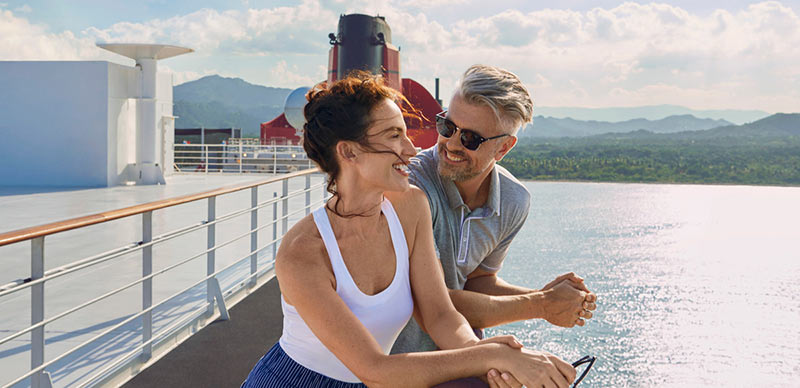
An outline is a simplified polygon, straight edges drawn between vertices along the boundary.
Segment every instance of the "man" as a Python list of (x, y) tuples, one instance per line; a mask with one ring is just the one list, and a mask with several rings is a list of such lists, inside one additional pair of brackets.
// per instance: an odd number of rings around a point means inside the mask
[[(522, 184), (501, 166), (495, 165), (516, 145), (516, 135), (521, 126), (532, 121), (533, 103), (527, 90), (517, 76), (503, 69), (475, 64), (465, 72), (449, 105), (449, 109), (436, 117), (439, 134), (436, 146), (419, 153), (410, 166), (412, 182), (427, 193), (432, 214), (437, 249), (451, 298), (455, 306), (475, 328), (484, 328), (521, 320), (541, 318), (561, 327), (583, 326), (584, 320), (592, 317), (596, 298), (585, 286), (582, 279), (571, 273), (562, 275), (538, 290), (512, 285), (497, 276), (510, 244), (521, 228), (529, 211), (530, 195)], [(435, 350), (436, 346), (413, 318), (396, 341), (391, 353), (402, 353)]]

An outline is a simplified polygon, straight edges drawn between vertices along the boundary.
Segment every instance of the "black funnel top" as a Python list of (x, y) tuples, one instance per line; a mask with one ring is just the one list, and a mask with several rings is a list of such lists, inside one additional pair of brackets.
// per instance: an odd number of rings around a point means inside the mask
[(341, 15), (338, 26), (338, 31), (335, 44), (339, 45), (337, 64), (337, 79), (343, 79), (351, 70), (365, 70), (375, 74), (381, 74), (383, 65), (383, 48), (385, 44), (391, 44), (391, 30), (383, 17), (359, 14)]

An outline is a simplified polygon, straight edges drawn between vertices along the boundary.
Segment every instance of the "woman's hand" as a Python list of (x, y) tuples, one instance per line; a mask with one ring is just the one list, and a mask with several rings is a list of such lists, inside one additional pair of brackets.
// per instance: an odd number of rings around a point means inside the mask
[[(527, 387), (568, 388), (571, 381), (575, 379), (576, 371), (570, 364), (551, 354), (527, 349), (513, 349), (507, 347), (500, 349), (502, 353), (500, 361), (501, 369), (508, 372), (488, 374), (488, 381), (492, 387), (500, 388), (519, 387), (523, 385)], [(508, 379), (503, 378), (504, 374), (508, 375)]]

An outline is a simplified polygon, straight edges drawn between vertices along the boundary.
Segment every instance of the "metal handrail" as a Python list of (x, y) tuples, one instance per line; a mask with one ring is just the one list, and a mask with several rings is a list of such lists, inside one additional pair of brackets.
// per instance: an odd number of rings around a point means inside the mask
[[(89, 380), (83, 380), (82, 384), (91, 384), (92, 379), (114, 370), (119, 364), (132, 361), (132, 357), (141, 350), (148, 358), (151, 352), (150, 346), (164, 336), (190, 322), (200, 319), (205, 311), (192, 313), (165, 328), (152, 332), (152, 314), (155, 309), (205, 282), (209, 289), (213, 284), (221, 304), (226, 299), (225, 295), (239, 293), (243, 286), (265, 272), (255, 264), (257, 255), (270, 246), (274, 247), (284, 237), (275, 235), (278, 222), (282, 222), (285, 234), (288, 219), (298, 213), (310, 211), (310, 192), (320, 188), (324, 188), (325, 184), (310, 185), (310, 175), (318, 169), (309, 169), (256, 182), (225, 187), (200, 193), (158, 201), (0, 234), (0, 247), (27, 240), (32, 240), (31, 267), (40, 269), (45, 236), (65, 231), (141, 214), (145, 216), (142, 220), (142, 226), (152, 231), (152, 211), (209, 198), (209, 220), (182, 227), (151, 238), (149, 232), (142, 236), (144, 241), (133, 243), (82, 259), (46, 272), (34, 269), (31, 278), (25, 279), (22, 284), (9, 284), (0, 288), (0, 297), (28, 288), (32, 288), (33, 296), (31, 307), (33, 322), (30, 326), (0, 340), (0, 345), (31, 332), (32, 344), (31, 349), (32, 365), (30, 371), (8, 384), (14, 385), (30, 377), (32, 386), (39, 386), (49, 380), (49, 376), (45, 370), (57, 362), (138, 318), (143, 318), (150, 322), (142, 343), (123, 355), (111, 364), (105, 366)], [(47, 319), (41, 314), (42, 294), (44, 283), (73, 272), (114, 259), (140, 250), (146, 261), (152, 256), (150, 247), (201, 229), (208, 229), (210, 248), (154, 272), (150, 268), (138, 279), (80, 304)], [(207, 254), (209, 262), (209, 272), (214, 271), (190, 286), (183, 289), (155, 304), (149, 302), (136, 314), (127, 318), (96, 336), (45, 362), (42, 358), (43, 340), (44, 326), (139, 284), (143, 284), (143, 295), (152, 295), (152, 291), (147, 291), (153, 278), (203, 256)], [(219, 217), (215, 217), (216, 197), (251, 188), (252, 202), (250, 207), (233, 211)], [(238, 241), (251, 235), (251, 249), (249, 253), (220, 269), (213, 268), (214, 254), (217, 250)], [(251, 212), (251, 226), (247, 232), (235, 236), (221, 243), (211, 240), (216, 225)], [(227, 293), (223, 293), (216, 276), (251, 258), (250, 275)], [(283, 194), (258, 203), (256, 187), (283, 182)], [(288, 200), (306, 193), (306, 206), (292, 212), (288, 212)], [(273, 240), (264, 245), (256, 246), (258, 232), (269, 227), (273, 227)], [(257, 223), (257, 211), (273, 204), (273, 219), (269, 222)], [(288, 180), (306, 175), (306, 188), (288, 192)], [(282, 202), (283, 213), (279, 218), (276, 212), (278, 202)], [(220, 315), (227, 308), (220, 304)], [(48, 380), (38, 380), (44, 376)]]
[(107, 212), (103, 212), (87, 216), (74, 218), (66, 220), (13, 231), (0, 234), (0, 247), (14, 243), (28, 240), (70, 230), (102, 223), (139, 214), (222, 195), (246, 189), (279, 182), (288, 179), (318, 172), (318, 168), (313, 168), (282, 175), (253, 183), (234, 185), (196, 194), (192, 194), (128, 207)]
[[(224, 247), (242, 238), (250, 235), (269, 226), (275, 225), (279, 221), (305, 210), (305, 208), (301, 208), (256, 229), (251, 230), (205, 250), (188, 258), (166, 267), (158, 271), (129, 283), (78, 306), (58, 314), (34, 325), (10, 335), (4, 338), (0, 339), (0, 345), (10, 341), (35, 329), (44, 326), (65, 316), (89, 306), (99, 301), (107, 298), (154, 277), (200, 257), (211, 251)], [(254, 252), (250, 252), (245, 258), (264, 249), (281, 240), (280, 237), (263, 246)], [(44, 278), (36, 280), (39, 281), (51, 280)], [(183, 292), (188, 291), (185, 288)], [(237, 263), (242, 260), (240, 258)]]
[[(34, 280), (26, 279), (14, 285), (8, 284), (0, 288), (0, 297), (28, 288), (100, 263), (155, 245), (207, 227), (265, 207), (282, 200), (281, 196), (260, 203), (257, 207), (243, 209), (220, 217), (210, 222), (203, 222), (185, 227), (169, 233), (154, 237), (152, 241), (145, 243), (134, 243), (122, 248), (117, 248), (46, 272), (44, 277)], [(311, 188), (297, 190), (289, 193), (287, 197), (309, 192), (323, 185), (317, 185)], [(258, 230), (274, 225), (276, 220), (257, 229)], [(228, 245), (224, 244), (206, 250), (203, 254), (215, 249)], [(252, 234), (252, 230), (236, 239)], [(1, 339), (0, 346), (4, 343)]]
[[(171, 295), (160, 302), (133, 315), (104, 331), (96, 336), (65, 352), (53, 359), (30, 371), (26, 374), (8, 384), (9, 386), (18, 383), (34, 374), (43, 370), (77, 350), (89, 344), (138, 318), (171, 300), (189, 290), (201, 284), (238, 264), (252, 255), (281, 240), (283, 238), (278, 238), (268, 244), (248, 253), (240, 258), (191, 285)], [(147, 345), (147, 343), (143, 343), (133, 350), (135, 351)], [(151, 342), (159, 336), (155, 336), (147, 342)], [(162, 332), (168, 332), (168, 330), (162, 330)], [(296, 210), (294, 213), (300, 212)], [(304, 208), (299, 210), (306, 210)], [(162, 273), (166, 271), (162, 270)]]

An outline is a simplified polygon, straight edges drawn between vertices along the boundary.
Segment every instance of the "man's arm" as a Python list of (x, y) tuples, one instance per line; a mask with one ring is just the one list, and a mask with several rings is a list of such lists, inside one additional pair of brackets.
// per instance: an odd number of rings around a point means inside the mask
[(476, 268), (472, 273), (468, 275), (464, 288), (466, 290), (472, 291), (484, 294), (499, 296), (504, 295), (519, 295), (531, 293), (539, 290), (513, 285), (503, 280), (495, 273), (484, 270), (480, 268)]
[(468, 321), (472, 327), (481, 328), (491, 327), (511, 322), (532, 319), (544, 319), (553, 324), (564, 327), (582, 326), (585, 319), (591, 318), (596, 298), (585, 286), (582, 279), (571, 273), (564, 274), (549, 283), (541, 290), (535, 290), (510, 284), (504, 281), (493, 273), (477, 269), (469, 277), (464, 290), (448, 290), (455, 307)]

